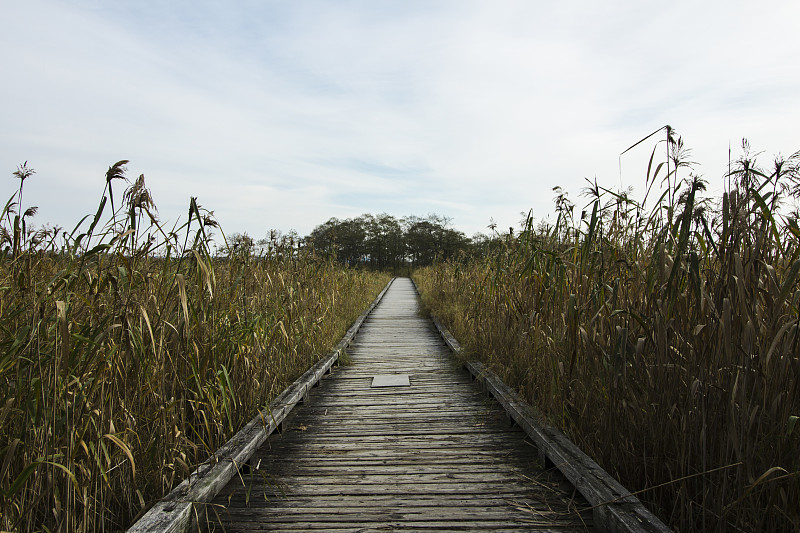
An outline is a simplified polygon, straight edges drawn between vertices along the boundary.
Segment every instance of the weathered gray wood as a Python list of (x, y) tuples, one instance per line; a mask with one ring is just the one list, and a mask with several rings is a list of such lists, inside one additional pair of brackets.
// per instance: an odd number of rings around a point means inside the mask
[(145, 532), (179, 532), (187, 530), (192, 524), (192, 519), (206, 510), (203, 505), (198, 511), (196, 504), (206, 503), (213, 499), (265, 441), (272, 432), (279, 427), (294, 407), (308, 397), (310, 389), (318, 384), (322, 377), (330, 373), (331, 368), (338, 360), (342, 352), (349, 346), (367, 317), (375, 308), (391, 286), (393, 279), (351, 326), (333, 350), (315, 364), (291, 385), (207, 460), (202, 464), (185, 480), (154, 506), (127, 531), (134, 533)]
[[(314, 392), (314, 401), (294, 411), (284, 422), (284, 432), (272, 435), (250, 459), (250, 471), (231, 480), (212, 503), (217, 515), (207, 514), (209, 529), (230, 531), (281, 530), (369, 531), (376, 530), (429, 531), (584, 531), (591, 528), (591, 513), (575, 511), (589, 506), (561, 476), (540, 468), (537, 449), (521, 429), (511, 427), (503, 410), (476, 388), (472, 379), (455, 361), (431, 322), (419, 316), (418, 296), (410, 280), (398, 279), (362, 326), (347, 352), (352, 365), (341, 367)], [(376, 374), (409, 374), (409, 387), (370, 388)]]
[[(191, 523), (193, 508), (192, 502), (171, 502), (159, 501), (148, 512), (145, 516), (149, 519), (143, 523), (147, 525), (143, 530), (141, 526), (136, 531), (153, 531), (167, 533), (183, 533), (186, 529), (187, 525)], [(144, 519), (144, 517), (137, 522), (137, 524)]]
[[(557, 429), (546, 423), (541, 415), (481, 363), (476, 361), (466, 361), (464, 366), (504, 408), (508, 414), (531, 438), (537, 446), (543, 463), (551, 464), (563, 473), (592, 506), (595, 526), (600, 530), (616, 533), (652, 532), (666, 533), (671, 530), (615, 479), (569, 440)], [(461, 346), (448, 330), (434, 317), (432, 318), (444, 341), (454, 353), (461, 353)]]

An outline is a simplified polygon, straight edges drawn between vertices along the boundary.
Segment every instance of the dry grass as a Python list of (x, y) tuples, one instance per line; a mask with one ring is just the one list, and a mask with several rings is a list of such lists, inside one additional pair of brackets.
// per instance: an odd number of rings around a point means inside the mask
[(32, 233), (26, 226), (27, 216), (19, 205), (23, 182), (33, 174), (27, 166), (19, 168), (20, 189), (2, 211), (0, 230), (0, 503), (0, 529), (15, 531), (111, 531), (124, 529), (153, 502), (170, 490), (256, 412), (330, 348), (388, 280), (386, 275), (353, 271), (319, 259), (287, 240), (274, 240), (264, 254), (254, 255), (250, 249), (235, 249), (223, 257), (211, 255), (209, 230), (218, 229), (212, 217), (192, 199), (186, 224), (166, 230), (157, 220), (153, 202), (142, 176), (125, 191), (122, 204), (105, 217), (112, 185), (123, 181), (125, 161), (110, 167), (98, 213), (88, 217), (70, 233), (45, 228)]
[(530, 220), (519, 236), (501, 236), (502, 243), (483, 261), (444, 264), (418, 271), (415, 276), (426, 303), (470, 350), (541, 408), (585, 450), (679, 531), (797, 531), (800, 527), (800, 365), (798, 341), (800, 229), (786, 202), (798, 200), (798, 156), (776, 160), (773, 169), (761, 170), (746, 150), (728, 178), (727, 192), (718, 204), (700, 197), (705, 183), (686, 172), (684, 145), (671, 138), (670, 165), (651, 165), (646, 179), (652, 206), (593, 184), (586, 191), (591, 200), (580, 220), (573, 220), (571, 203), (561, 194), (557, 199), (557, 223), (534, 228)]

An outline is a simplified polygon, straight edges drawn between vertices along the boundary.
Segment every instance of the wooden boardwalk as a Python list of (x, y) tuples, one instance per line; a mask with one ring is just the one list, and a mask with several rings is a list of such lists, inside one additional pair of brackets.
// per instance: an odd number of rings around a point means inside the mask
[[(537, 450), (520, 430), (511, 426), (503, 409), (486, 396), (457, 363), (429, 320), (418, 315), (418, 297), (410, 279), (397, 279), (364, 324), (348, 350), (349, 364), (338, 367), (312, 393), (309, 400), (284, 421), (282, 433), (274, 433), (250, 460), (248, 472), (234, 477), (207, 508), (208, 529), (218, 531), (509, 531), (585, 531), (591, 529), (592, 515), (585, 500), (556, 472), (545, 471), (539, 466)], [(374, 375), (409, 375), (409, 386), (372, 388)]]

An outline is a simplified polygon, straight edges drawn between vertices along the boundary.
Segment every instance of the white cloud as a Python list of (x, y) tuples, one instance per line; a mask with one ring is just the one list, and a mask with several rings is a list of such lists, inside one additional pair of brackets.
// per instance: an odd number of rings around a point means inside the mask
[[(39, 218), (68, 226), (95, 207), (106, 167), (121, 158), (131, 159), (131, 177), (144, 172), (165, 218), (183, 217), (191, 195), (217, 214), (227, 232), (246, 231), (259, 237), (268, 227), (295, 228), (304, 234), (325, 219), (386, 211), (396, 215), (441, 212), (468, 234), (485, 229), (491, 217), (502, 227), (518, 224), (519, 213), (531, 207), (541, 216), (550, 211), (553, 185), (564, 185), (575, 201), (585, 176), (612, 187), (619, 183), (618, 154), (638, 139), (668, 122), (683, 135), (708, 178), (717, 178), (725, 168), (728, 144), (748, 135), (759, 149), (789, 153), (798, 149), (794, 127), (800, 117), (799, 80), (792, 63), (800, 50), (800, 39), (792, 28), (799, 12), (792, 2), (699, 4), (685, 1), (660, 6), (636, 2), (538, 4), (529, 2), (293, 2), (134, 2), (66, 4), (32, 0), (4, 7), (8, 27), (0, 38), (0, 59), (11, 80), (0, 87), (0, 165), (10, 174), (25, 158), (40, 172), (26, 184), (26, 197), (41, 207)], [(641, 185), (651, 144), (623, 157), (623, 184)], [(15, 184), (10, 178), (0, 190), (11, 196)]]

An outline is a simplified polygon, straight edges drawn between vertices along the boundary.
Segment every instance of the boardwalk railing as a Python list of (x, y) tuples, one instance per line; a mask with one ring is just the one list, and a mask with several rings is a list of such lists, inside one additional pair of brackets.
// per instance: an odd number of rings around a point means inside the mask
[(307, 397), (309, 392), (338, 361), (341, 355), (351, 343), (366, 318), (378, 304), (394, 280), (391, 280), (372, 303), (356, 320), (333, 350), (314, 365), (276, 398), (267, 408), (261, 411), (229, 441), (220, 448), (185, 480), (155, 505), (129, 529), (129, 533), (157, 532), (162, 533), (181, 533), (197, 525), (199, 516), (206, 511), (195, 506), (209, 503), (274, 431), (280, 428), (283, 421), (293, 408)]
[[(538, 448), (541, 463), (558, 469), (592, 506), (594, 525), (598, 530), (613, 533), (632, 533), (636, 532), (667, 533), (671, 530), (626, 489), (557, 429), (544, 422), (542, 416), (531, 406), (523, 400), (496, 375), (478, 361), (468, 361), (463, 364), (472, 375), (503, 407), (511, 420), (526, 432)], [(444, 341), (455, 354), (462, 353), (460, 344), (436, 317), (432, 318)]]

